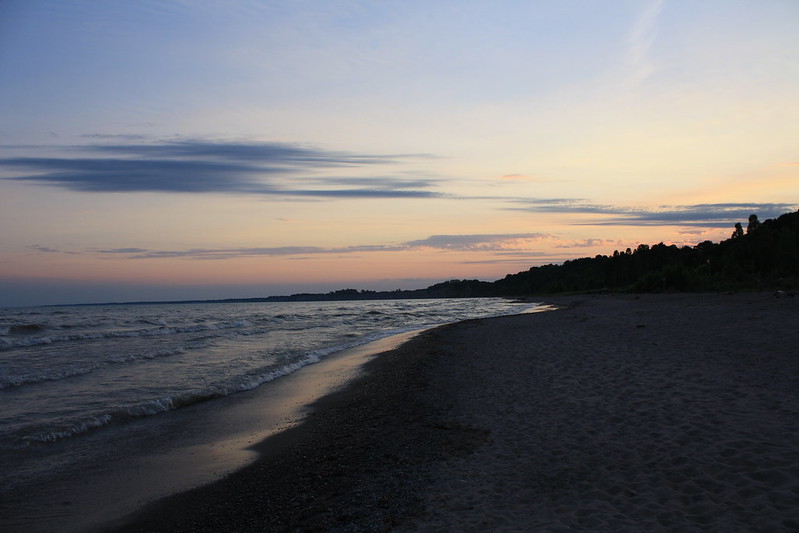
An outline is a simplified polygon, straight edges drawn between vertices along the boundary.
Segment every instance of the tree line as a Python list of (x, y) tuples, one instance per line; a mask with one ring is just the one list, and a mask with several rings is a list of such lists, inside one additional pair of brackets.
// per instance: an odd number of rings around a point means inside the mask
[(641, 243), (635, 250), (614, 251), (612, 255), (603, 255), (566, 261), (561, 265), (546, 265), (508, 276), (491, 284), (503, 295), (598, 291), (622, 291), (645, 292), (683, 291), (771, 290), (799, 288), (799, 211), (761, 222), (755, 213), (750, 216), (745, 230), (740, 222), (735, 224), (730, 238), (717, 243), (705, 241), (693, 246), (666, 245), (661, 242), (652, 246)]

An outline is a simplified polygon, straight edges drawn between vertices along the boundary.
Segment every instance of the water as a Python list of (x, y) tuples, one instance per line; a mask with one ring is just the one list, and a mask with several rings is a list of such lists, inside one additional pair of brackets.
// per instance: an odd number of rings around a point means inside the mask
[(337, 302), (156, 304), (27, 308), (0, 310), (0, 450), (21, 449), (77, 438), (113, 424), (134, 423), (143, 418), (262, 386), (321, 359), (327, 354), (397, 333), (464, 319), (518, 313), (532, 306), (501, 299), (438, 299)]

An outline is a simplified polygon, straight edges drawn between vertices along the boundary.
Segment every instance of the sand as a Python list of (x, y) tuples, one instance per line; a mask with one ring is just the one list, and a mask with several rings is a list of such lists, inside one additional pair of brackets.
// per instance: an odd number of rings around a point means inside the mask
[(259, 443), (259, 461), (213, 485), (170, 497), (115, 526), (125, 531), (799, 531), (799, 299), (766, 294), (702, 295), (582, 296), (553, 299), (562, 308), (551, 312), (463, 322), (431, 330), (368, 363), (366, 372), (347, 388), (318, 401), (306, 422)]

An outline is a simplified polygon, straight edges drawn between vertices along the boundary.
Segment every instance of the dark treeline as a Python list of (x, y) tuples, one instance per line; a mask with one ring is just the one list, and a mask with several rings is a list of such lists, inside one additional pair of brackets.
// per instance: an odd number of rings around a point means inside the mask
[(750, 216), (746, 228), (740, 223), (736, 223), (729, 239), (716, 243), (705, 241), (695, 246), (651, 245), (641, 244), (636, 249), (617, 250), (613, 254), (569, 260), (560, 265), (552, 264), (534, 267), (493, 282), (473, 280), (453, 280), (431, 286), (425, 289), (388, 291), (364, 291), (346, 289), (325, 294), (302, 294), (264, 299), (276, 301), (335, 300), (499, 296), (518, 296), (572, 292), (613, 291), (648, 292), (681, 291), (776, 290), (791, 290), (799, 288), (799, 211), (761, 222), (755, 214)]
[(363, 300), (412, 299), (447, 298), (497, 296), (493, 283), (475, 280), (452, 280), (433, 285), (423, 289), (383, 291), (344, 289), (322, 294), (308, 293), (295, 294), (288, 296), (275, 296), (242, 300), (236, 301), (330, 301)]
[(610, 290), (640, 292), (687, 291), (764, 290), (794, 289), (799, 287), (799, 211), (761, 222), (755, 214), (750, 216), (746, 229), (739, 223), (735, 224), (731, 238), (717, 243), (706, 241), (692, 247), (660, 244), (652, 245), (641, 244), (634, 250), (615, 251), (612, 255), (566, 261), (561, 265), (546, 265), (508, 276), (492, 284), (503, 294), (530, 294)]

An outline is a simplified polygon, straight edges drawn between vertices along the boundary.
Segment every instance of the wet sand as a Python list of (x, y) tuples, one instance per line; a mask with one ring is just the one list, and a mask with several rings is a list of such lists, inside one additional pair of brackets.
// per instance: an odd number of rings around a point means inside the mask
[(566, 297), (551, 300), (563, 308), (552, 312), (463, 322), (431, 330), (368, 363), (365, 371), (352, 385), (315, 403), (305, 422), (257, 444), (258, 461), (216, 483), (162, 500), (109, 529), (124, 531), (789, 531), (799, 529), (799, 299), (766, 294), (735, 295), (669, 295)]

